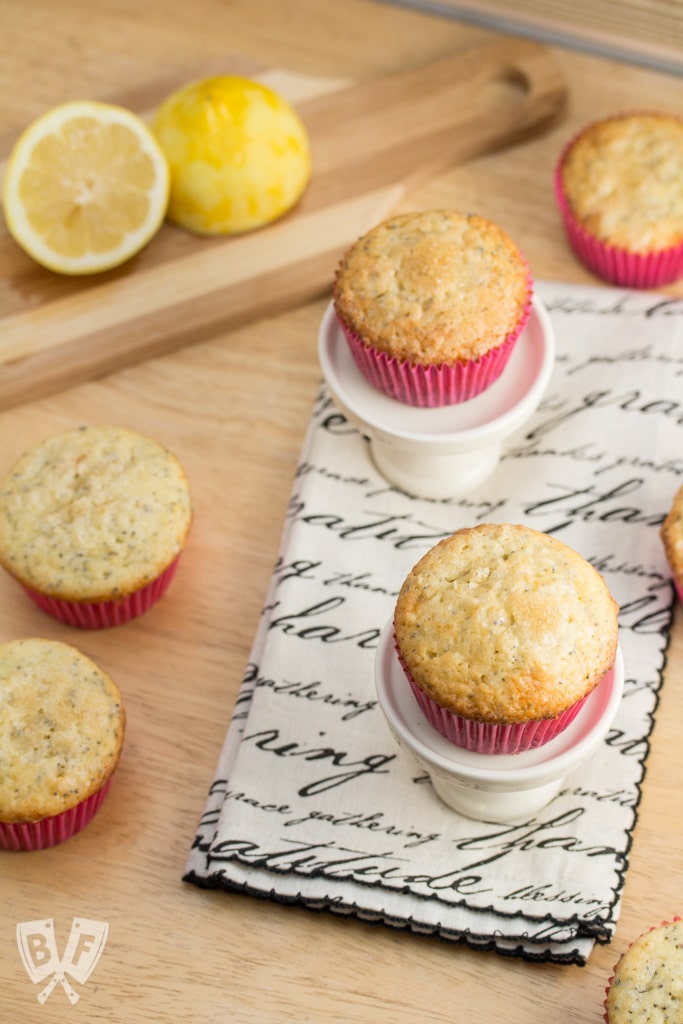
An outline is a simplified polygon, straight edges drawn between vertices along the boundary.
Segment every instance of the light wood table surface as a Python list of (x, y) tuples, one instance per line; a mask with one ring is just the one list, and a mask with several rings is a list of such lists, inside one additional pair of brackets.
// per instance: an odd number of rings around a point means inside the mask
[[(320, 377), (315, 338), (326, 298), (319, 301), (30, 404), (0, 412), (0, 469), (41, 438), (84, 422), (119, 422), (157, 437), (178, 453), (191, 481), (197, 518), (173, 587), (156, 609), (121, 629), (76, 635), (35, 610), (4, 575), (0, 577), (0, 640), (38, 635), (74, 642), (112, 674), (124, 692), (129, 721), (125, 753), (110, 796), (89, 828), (62, 846), (41, 853), (0, 855), (0, 1004), (3, 1020), (26, 1022), (106, 1021), (110, 1024), (253, 1022), (419, 1022), (456, 1020), (485, 1024), (502, 1017), (510, 1024), (600, 1022), (604, 985), (617, 956), (642, 929), (683, 910), (683, 823), (679, 781), (683, 774), (683, 635), (680, 614), (675, 624), (616, 937), (610, 947), (597, 947), (585, 968), (533, 965), (391, 930), (246, 897), (201, 891), (180, 879), (242, 677), (277, 549), (295, 468)], [(0, 0), (0, 132), (6, 139), (55, 102), (78, 96), (107, 97), (155, 70), (234, 53), (308, 74), (360, 77), (410, 65), (492, 37), (479, 28), (365, 0), (232, 0), (165, 1)], [(452, 205), (475, 210), (497, 221), (520, 242), (538, 278), (594, 283), (566, 248), (552, 197), (552, 169), (561, 144), (574, 129), (597, 116), (633, 107), (683, 110), (683, 82), (651, 71), (556, 49), (571, 94), (565, 120), (542, 137), (452, 170), (408, 197), (405, 208)], [(75, 915), (109, 922), (109, 938), (101, 961), (73, 1007), (59, 990), (42, 1006), (17, 954), (16, 923), (53, 917), (61, 951)], [(683, 282), (667, 291), (683, 297)]]

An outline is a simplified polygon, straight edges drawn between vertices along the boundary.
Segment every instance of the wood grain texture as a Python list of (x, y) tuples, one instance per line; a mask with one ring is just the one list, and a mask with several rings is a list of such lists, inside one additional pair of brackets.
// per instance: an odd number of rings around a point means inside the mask
[(533, 37), (558, 42), (564, 38), (566, 44), (614, 55), (618, 53), (628, 60), (638, 63), (646, 63), (672, 72), (683, 68), (681, 45), (683, 41), (683, 12), (677, 0), (603, 0), (591, 3), (575, 3), (570, 0), (516, 0), (514, 5), (498, 0), (397, 0), (406, 3), (462, 18), (472, 18), (476, 23), (496, 26), (523, 34), (531, 33)]
[[(105, 1021), (109, 1024), (403, 1024), (448, 1022), (530, 1024), (546, 1018), (557, 1024), (600, 1024), (604, 985), (616, 957), (641, 930), (682, 909), (683, 839), (678, 782), (683, 774), (683, 626), (677, 613), (617, 934), (611, 946), (597, 948), (585, 969), (530, 965), (383, 928), (242, 897), (200, 891), (179, 881), (251, 646), (277, 549), (296, 464), (319, 381), (315, 336), (327, 297), (229, 331), (217, 331), (201, 343), (0, 413), (0, 459), (4, 468), (31, 444), (83, 422), (117, 422), (154, 435), (175, 450), (190, 474), (196, 512), (192, 535), (171, 590), (151, 613), (119, 630), (79, 635), (41, 615), (5, 576), (0, 576), (0, 639), (40, 635), (76, 642), (117, 679), (127, 703), (129, 728), (119, 775), (101, 812), (88, 829), (61, 847), (31, 855), (0, 854), (0, 983), (4, 1018), (31, 1024)], [(166, 69), (214, 62), (227, 50), (261, 66), (348, 80), (413, 67), (494, 38), (471, 26), (360, 0), (288, 0), (286, 17), (278, 0), (197, 0), (193, 3), (85, 0), (0, 2), (0, 33), (8, 59), (0, 63), (0, 134), (6, 140), (47, 105), (78, 95), (120, 95), (134, 82), (162, 77)], [(519, 242), (539, 278), (596, 283), (567, 250), (552, 196), (552, 169), (565, 137), (591, 118), (636, 104), (674, 110), (683, 108), (683, 82), (641, 69), (560, 51), (554, 52), (570, 88), (566, 118), (540, 136), (450, 169), (402, 198), (401, 209), (454, 205), (493, 218)], [(102, 959), (74, 1007), (58, 989), (42, 1007), (18, 957), (15, 923), (53, 916), (61, 950), (76, 915), (109, 921), (110, 934)], [(7, 240), (0, 243), (0, 265), (7, 269)], [(667, 291), (683, 298), (682, 282)]]
[[(349, 84), (273, 70), (258, 76), (277, 85), (296, 105), (309, 134), (315, 173), (300, 203), (286, 216), (256, 232), (207, 240), (166, 223), (141, 256), (106, 274), (76, 278), (60, 277), (34, 263), (9, 241), (3, 303), (0, 297), (0, 408), (6, 408), (163, 353), (323, 294), (342, 251), (417, 185), (453, 165), (515, 143), (550, 126), (564, 112), (566, 88), (553, 56), (537, 43), (499, 39), (419, 66)], [(114, 98), (147, 115), (180, 80), (168, 75)], [(227, 57), (224, 67), (245, 73), (249, 63)]]

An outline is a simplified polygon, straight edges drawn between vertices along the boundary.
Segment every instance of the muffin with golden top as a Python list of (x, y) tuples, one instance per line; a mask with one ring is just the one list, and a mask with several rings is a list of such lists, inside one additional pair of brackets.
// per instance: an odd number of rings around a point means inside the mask
[(569, 725), (591, 692), (613, 668), (617, 647), (617, 606), (602, 576), (581, 556), (558, 539), (518, 524), (482, 524), (460, 530), (425, 553), (403, 582), (395, 607), (394, 626), (397, 653), (415, 696), (429, 723), (456, 745), (483, 753), (514, 753), (547, 743)]
[(618, 285), (647, 288), (671, 282), (683, 275), (683, 118), (655, 112), (623, 114), (603, 119), (586, 127), (566, 145), (556, 168), (555, 192), (570, 244), (580, 261), (598, 277)]
[(607, 1024), (681, 1024), (683, 1020), (683, 922), (678, 916), (671, 921), (650, 929), (631, 944), (619, 960), (607, 987), (604, 1005), (604, 1019)]
[(681, 486), (676, 493), (668, 513), (660, 528), (660, 534), (678, 598), (683, 602), (683, 486)]
[(103, 802), (120, 759), (125, 730), (125, 714), (120, 692), (113, 680), (78, 649), (61, 642), (32, 638), (0, 643), (0, 847), (10, 850), (32, 850), (48, 847), (69, 838), (89, 823)]
[(374, 387), (397, 400), (410, 405), (432, 407), (453, 404), (475, 397), (498, 379), (530, 314), (533, 285), (532, 277), (523, 254), (503, 230), (481, 216), (453, 210), (435, 210), (398, 215), (380, 223), (351, 246), (342, 259), (333, 286), (334, 309), (358, 367)]
[(186, 543), (192, 520), (191, 498), (186, 474), (175, 456), (158, 442), (123, 427), (87, 426), (51, 437), (27, 452), (15, 463), (0, 486), (0, 564), (15, 578), (42, 609), (62, 621), (85, 629), (119, 625), (148, 610), (167, 589)]

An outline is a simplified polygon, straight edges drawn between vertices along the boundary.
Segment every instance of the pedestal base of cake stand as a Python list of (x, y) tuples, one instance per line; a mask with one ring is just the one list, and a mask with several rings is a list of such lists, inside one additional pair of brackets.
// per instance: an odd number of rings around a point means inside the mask
[(391, 483), (414, 496), (437, 499), (462, 496), (477, 487), (493, 473), (498, 463), (504, 443), (534, 412), (548, 383), (554, 365), (555, 351), (554, 333), (550, 319), (540, 300), (535, 296), (530, 317), (512, 352), (502, 376), (485, 391), (467, 402), (435, 408), (413, 407), (390, 398), (373, 387), (357, 367), (330, 303), (322, 319), (318, 342), (319, 359), (326, 385), (335, 402), (350, 422), (369, 439), (371, 457), (380, 473)]
[(464, 816), (479, 820), (500, 823), (528, 820), (559, 793), (567, 776), (587, 761), (603, 741), (616, 716), (623, 693), (624, 673), (622, 653), (618, 646), (614, 667), (595, 688), (567, 728), (544, 745), (514, 754), (482, 754), (456, 746), (429, 723), (422, 712), (401, 666), (394, 646), (393, 623), (390, 619), (382, 631), (375, 661), (375, 682), (379, 705), (397, 744), (430, 779), (433, 789), (443, 803)]

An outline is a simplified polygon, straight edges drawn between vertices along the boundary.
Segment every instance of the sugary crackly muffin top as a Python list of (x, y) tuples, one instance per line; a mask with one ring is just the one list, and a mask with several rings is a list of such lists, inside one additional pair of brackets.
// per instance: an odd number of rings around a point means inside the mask
[(656, 114), (631, 114), (604, 120), (588, 127), (570, 147), (563, 162), (562, 184), (574, 215), (588, 232), (602, 241), (636, 253), (644, 254), (683, 243), (683, 120), (671, 116)]
[(610, 1024), (681, 1024), (683, 1020), (683, 921), (674, 921), (651, 930), (640, 937), (621, 957), (610, 985), (606, 1001), (607, 1016)]
[(431, 548), (406, 577), (397, 599), (394, 621), (397, 646), (414, 680), (432, 700), (458, 715), (486, 722), (509, 724), (555, 717), (592, 690), (614, 663), (617, 643), (617, 606), (600, 574), (576, 552), (557, 539), (517, 524), (484, 524), (460, 531)]
[(384, 221), (358, 240), (343, 257), (334, 285), (333, 297), (336, 313), (344, 323), (370, 345), (395, 358), (417, 364), (440, 364), (477, 358), (501, 344), (520, 321), (530, 298), (530, 276), (525, 259), (510, 238), (498, 227), (480, 216), (447, 210), (402, 214)]
[(174, 455), (155, 441), (127, 429), (115, 427), (84, 427), (49, 438), (19, 459), (0, 486), (0, 563), (21, 582), (46, 594), (65, 600), (104, 601), (135, 591), (160, 574), (182, 549), (193, 517), (186, 475)]
[(669, 564), (679, 581), (683, 582), (683, 485), (675, 494), (670, 510), (661, 527), (661, 536)]
[(125, 731), (125, 716), (120, 694), (114, 682), (87, 657), (68, 644), (40, 639), (26, 639), (0, 644), (0, 818), (3, 822), (34, 821), (68, 810), (101, 788), (118, 764)]

